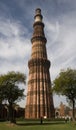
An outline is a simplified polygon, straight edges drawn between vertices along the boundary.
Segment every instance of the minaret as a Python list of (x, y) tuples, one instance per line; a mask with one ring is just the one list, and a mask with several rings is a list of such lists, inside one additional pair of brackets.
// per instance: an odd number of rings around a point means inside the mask
[(42, 22), (43, 16), (41, 14), (41, 9), (37, 8), (39, 9), (36, 9), (35, 15), (34, 20), (35, 18), (33, 26), (34, 30), (33, 35), (31, 39), (32, 47), (32, 51), (31, 58), (28, 63), (29, 69), (28, 87), (28, 88), (26, 104), (25, 114), (25, 118), (40, 118), (46, 116), (46, 118), (49, 118), (54, 117), (54, 109), (52, 93), (51, 88), (51, 83), (49, 70), (50, 66), (50, 61), (47, 59), (46, 44), (47, 41), (44, 33), (44, 23)]

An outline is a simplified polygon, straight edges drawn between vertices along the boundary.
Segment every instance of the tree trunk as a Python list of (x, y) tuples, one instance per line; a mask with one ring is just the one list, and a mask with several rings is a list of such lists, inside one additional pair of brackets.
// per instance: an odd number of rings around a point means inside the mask
[(0, 102), (0, 119), (2, 119), (2, 104)]
[(13, 104), (11, 103), (9, 103), (9, 119), (10, 123), (16, 123), (14, 115), (13, 111), (14, 113), (13, 108)]
[(73, 121), (75, 121), (75, 100), (72, 101), (73, 105), (72, 115), (73, 117)]

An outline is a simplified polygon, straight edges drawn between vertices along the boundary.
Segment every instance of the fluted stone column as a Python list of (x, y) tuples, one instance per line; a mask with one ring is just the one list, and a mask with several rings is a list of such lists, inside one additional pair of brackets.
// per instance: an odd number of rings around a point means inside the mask
[(42, 21), (43, 16), (41, 15), (41, 11), (38, 7), (38, 9), (36, 9), (35, 15), (34, 19), (35, 19), (33, 26), (34, 30), (33, 35), (31, 39), (32, 45), (32, 50), (31, 57), (28, 63), (29, 70), (28, 87), (27, 97), (25, 113), (25, 118), (40, 118), (46, 116), (46, 118), (50, 118), (54, 117), (54, 111), (53, 98), (51, 90), (51, 83), (49, 70), (50, 66), (50, 62), (47, 58), (46, 43), (47, 42), (44, 32), (44, 23)]

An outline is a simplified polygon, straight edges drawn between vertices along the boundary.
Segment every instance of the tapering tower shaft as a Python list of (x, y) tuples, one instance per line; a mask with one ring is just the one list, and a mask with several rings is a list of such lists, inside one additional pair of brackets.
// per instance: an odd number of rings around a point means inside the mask
[(42, 22), (42, 18), (43, 18), (41, 14), (41, 10), (40, 9), (36, 9), (36, 13), (34, 18), (35, 20), (33, 25), (34, 29), (33, 35), (31, 40), (32, 44), (32, 51), (31, 58), (28, 63), (29, 68), (28, 89), (27, 96), (26, 107), (25, 114), (25, 118), (38, 118), (46, 116), (46, 118), (49, 118), (54, 117), (54, 110), (53, 99), (51, 89), (51, 83), (49, 70), (50, 66), (50, 62), (47, 58), (46, 45), (47, 40), (46, 40), (44, 32), (44, 23)]

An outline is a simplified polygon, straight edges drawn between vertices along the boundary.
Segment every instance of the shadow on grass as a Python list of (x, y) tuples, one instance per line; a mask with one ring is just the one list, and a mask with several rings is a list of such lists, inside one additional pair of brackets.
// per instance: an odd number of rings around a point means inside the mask
[(16, 123), (16, 125), (24, 126), (27, 125), (25, 126), (29, 126), (33, 125), (31, 126), (40, 125), (54, 125), (61, 124), (65, 124), (65, 122), (42, 122), (44, 123), (38, 122), (34, 123), (33, 121), (33, 123), (27, 122), (29, 123), (24, 122), (26, 123)]

